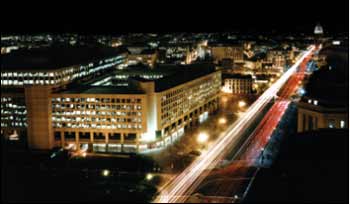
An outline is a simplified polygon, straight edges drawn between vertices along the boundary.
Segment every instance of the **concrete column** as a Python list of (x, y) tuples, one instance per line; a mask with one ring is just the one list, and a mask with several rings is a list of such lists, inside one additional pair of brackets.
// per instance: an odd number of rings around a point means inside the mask
[(109, 139), (108, 134), (109, 133), (105, 132), (103, 134), (105, 137), (105, 143), (108, 144), (109, 143)]
[(64, 133), (65, 132), (59, 131), (61, 139), (61, 146), (64, 147), (65, 146), (65, 142)]
[(136, 151), (139, 152), (140, 139), (140, 135), (137, 131), (136, 136)]
[(91, 131), (90, 132), (90, 139), (91, 143), (94, 143), (94, 134), (93, 133), (95, 132)]
[(120, 138), (121, 148), (121, 152), (125, 151), (124, 150), (124, 134), (126, 133), (120, 133)]
[(303, 122), (303, 116), (301, 115), (303, 115), (298, 109), (298, 121), (297, 132), (303, 132), (304, 131), (303, 128), (303, 124), (304, 120)]
[(80, 150), (79, 137), (79, 133), (77, 130), (75, 133), (75, 141), (78, 152)]
[(313, 116), (313, 125), (314, 123), (313, 128), (315, 130), (319, 129), (318, 128), (318, 123), (317, 114), (314, 118)]

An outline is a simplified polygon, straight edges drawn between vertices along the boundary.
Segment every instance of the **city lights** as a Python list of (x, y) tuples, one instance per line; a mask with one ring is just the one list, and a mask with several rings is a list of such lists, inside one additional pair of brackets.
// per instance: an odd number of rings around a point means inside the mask
[[(290, 20), (280, 24), (289, 28), (280, 33), (277, 19), (297, 18), (283, 9), (284, 17), (260, 8), (257, 10), (271, 13), (271, 20), (256, 18), (250, 24), (265, 22), (260, 26), (233, 26), (238, 31), (200, 32), (171, 32), (137, 33), (127, 32), (93, 35), (68, 33), (62, 34), (2, 34), (1, 62), (1, 132), (4, 142), (4, 151), (10, 156), (6, 160), (6, 189), (13, 190), (6, 198), (15, 200), (28, 198), (28, 202), (43, 200), (51, 201), (72, 199), (78, 201), (100, 200), (117, 202), (122, 201), (156, 203), (233, 203), (262, 199), (253, 195), (277, 196), (266, 192), (281, 187), (281, 197), (293, 194), (288, 185), (281, 186), (279, 180), (269, 179), (266, 185), (273, 188), (254, 188), (264, 181), (265, 173), (278, 172), (278, 163), (288, 167), (288, 177), (297, 179), (288, 181), (306, 195), (320, 197), (316, 194), (306, 192), (308, 188), (320, 192), (315, 186), (327, 192), (340, 185), (328, 183), (311, 165), (303, 165), (307, 159), (325, 167), (338, 170), (332, 165), (322, 162), (321, 150), (327, 147), (326, 156), (330, 158), (339, 158), (338, 166), (343, 163), (340, 150), (343, 137), (335, 136), (344, 132), (346, 140), (349, 126), (347, 100), (343, 99), (349, 78), (343, 76), (348, 69), (346, 65), (348, 33), (338, 32), (334, 34), (319, 25), (303, 30), (307, 12), (299, 12), (298, 25), (291, 24)], [(299, 156), (291, 166), (288, 157)], [(106, 26), (118, 26), (123, 20)], [(309, 157), (309, 151), (320, 157)], [(269, 30), (271, 22), (276, 28)], [(339, 171), (328, 175), (341, 175)], [(173, 25), (169, 20), (164, 25)], [(305, 182), (311, 178), (310, 185)]]
[(146, 175), (146, 179), (149, 181), (152, 180), (154, 176), (152, 175), (154, 174), (149, 173)]
[(207, 133), (203, 132), (202, 132), (198, 135), (197, 140), (200, 144), (202, 144), (206, 143), (209, 137)]
[(219, 120), (219, 124), (226, 124), (227, 121), (226, 118), (220, 118)]
[(108, 177), (110, 175), (110, 171), (108, 170), (104, 170), (103, 169), (102, 174), (104, 177)]
[(243, 101), (239, 101), (238, 104), (239, 108), (242, 108), (246, 106), (246, 102)]

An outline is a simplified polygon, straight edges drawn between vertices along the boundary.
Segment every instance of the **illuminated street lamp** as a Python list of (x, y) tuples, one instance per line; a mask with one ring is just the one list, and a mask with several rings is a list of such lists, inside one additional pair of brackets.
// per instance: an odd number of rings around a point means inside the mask
[(243, 101), (239, 101), (238, 105), (241, 109), (242, 108), (246, 106), (246, 103)]
[(220, 118), (218, 122), (220, 123), (218, 124), (226, 124), (227, 120), (224, 118)]
[(151, 180), (152, 180), (154, 176), (152, 175), (154, 174), (148, 173), (146, 176), (146, 180), (150, 181)]
[(104, 177), (108, 177), (110, 175), (110, 171), (108, 170), (104, 170), (103, 169), (102, 174)]
[(199, 134), (197, 138), (197, 141), (201, 144), (205, 144), (203, 143), (207, 142), (208, 138), (209, 137), (207, 133), (202, 132), (202, 133)]

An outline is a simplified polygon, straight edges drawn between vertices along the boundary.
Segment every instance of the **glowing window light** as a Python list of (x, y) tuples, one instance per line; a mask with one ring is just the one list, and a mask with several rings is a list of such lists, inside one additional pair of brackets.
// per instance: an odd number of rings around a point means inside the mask
[(345, 122), (346, 121), (342, 120), (340, 122), (340, 128), (345, 128)]

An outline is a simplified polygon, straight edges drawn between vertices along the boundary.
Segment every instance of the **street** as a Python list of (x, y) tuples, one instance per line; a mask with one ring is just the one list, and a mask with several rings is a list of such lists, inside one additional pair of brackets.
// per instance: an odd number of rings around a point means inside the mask
[(288, 81), (291, 76), (293, 76), (299, 66), (304, 60), (313, 51), (314, 47), (310, 47), (289, 70), (285, 73), (251, 105), (241, 117), (217, 140), (199, 157), (178, 176), (173, 181), (167, 188), (163, 190), (156, 200), (156, 202), (184, 202), (183, 197), (176, 197), (179, 195), (191, 195), (197, 187), (198, 187), (205, 177), (201, 174), (208, 175), (207, 169), (212, 166), (216, 166), (229, 151), (239, 138), (242, 131), (250, 126), (253, 120), (257, 115), (275, 96), (278, 92)]

